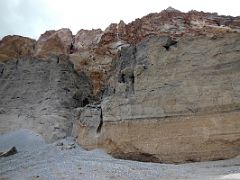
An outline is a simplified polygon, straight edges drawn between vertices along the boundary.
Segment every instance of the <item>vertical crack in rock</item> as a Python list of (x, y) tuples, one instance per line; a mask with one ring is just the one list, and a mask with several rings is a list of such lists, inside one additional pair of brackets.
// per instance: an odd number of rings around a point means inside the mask
[(102, 108), (100, 107), (101, 112), (100, 115), (100, 121), (99, 125), (97, 129), (97, 133), (100, 133), (103, 125), (103, 119)]
[(17, 58), (16, 62), (15, 66), (16, 65), (15, 67), (17, 68), (15, 69), (18, 69), (18, 65), (19, 61)]
[(130, 92), (133, 93), (134, 93), (134, 83), (135, 79), (134, 74), (132, 71), (129, 77), (130, 81)]
[(3, 75), (4, 71), (4, 65), (0, 64), (0, 77)]
[(137, 48), (138, 47), (134, 46), (133, 57), (133, 63), (131, 68), (131, 72), (129, 76), (130, 86), (130, 93), (134, 93), (134, 84), (135, 80), (134, 71), (137, 61), (136, 58), (137, 60)]
[(69, 54), (73, 54), (74, 52), (74, 46), (72, 42), (69, 49), (71, 50), (69, 50)]

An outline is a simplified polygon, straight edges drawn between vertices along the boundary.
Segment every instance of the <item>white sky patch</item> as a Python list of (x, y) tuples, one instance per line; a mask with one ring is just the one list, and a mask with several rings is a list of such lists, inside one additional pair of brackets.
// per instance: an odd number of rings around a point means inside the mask
[(43, 33), (47, 30), (55, 29), (56, 30), (64, 27), (69, 28), (76, 34), (78, 30), (85, 29), (100, 28), (104, 30), (111, 23), (117, 23), (121, 20), (127, 23), (153, 12), (159, 12), (169, 6), (184, 12), (187, 12), (194, 9), (195, 10), (209, 12), (216, 12), (221, 15), (225, 15), (240, 16), (240, 0), (230, 0), (226, 1), (220, 0), (208, 0), (210, 1), (202, 0), (120, 0), (116, 1), (112, 0), (0, 0), (0, 38), (9, 34), (16, 34), (31, 37), (36, 39)]

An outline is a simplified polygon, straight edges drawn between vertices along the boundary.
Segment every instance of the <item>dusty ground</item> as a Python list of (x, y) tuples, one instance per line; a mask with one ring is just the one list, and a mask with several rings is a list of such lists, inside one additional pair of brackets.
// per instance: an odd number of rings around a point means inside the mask
[(0, 136), (0, 151), (9, 147), (14, 146), (18, 149), (18, 153), (12, 156), (0, 158), (0, 179), (45, 179), (82, 179), (86, 180), (91, 179), (101, 179), (99, 180), (109, 179), (173, 179), (240, 179), (240, 158), (235, 158), (235, 159), (211, 162), (193, 163), (178, 165), (147, 163), (115, 159), (106, 154), (102, 150), (86, 151), (76, 145), (70, 137), (52, 144), (46, 144), (40, 136), (28, 130), (21, 130), (5, 134)]

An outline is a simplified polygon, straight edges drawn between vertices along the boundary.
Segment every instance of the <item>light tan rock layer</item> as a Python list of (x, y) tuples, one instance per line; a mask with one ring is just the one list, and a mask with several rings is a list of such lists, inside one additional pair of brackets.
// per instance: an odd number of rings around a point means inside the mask
[(97, 133), (97, 128), (90, 128), (77, 123), (74, 127), (74, 131), (78, 133), (78, 142), (87, 149), (102, 148), (115, 157), (119, 158), (150, 162), (173, 163), (193, 162), (211, 160), (218, 160), (230, 158), (237, 156), (240, 152), (240, 120), (239, 122), (240, 112), (233, 112), (231, 113), (226, 113), (196, 116), (160, 118), (142, 119), (138, 119), (115, 122), (104, 122), (102, 128), (101, 133)]

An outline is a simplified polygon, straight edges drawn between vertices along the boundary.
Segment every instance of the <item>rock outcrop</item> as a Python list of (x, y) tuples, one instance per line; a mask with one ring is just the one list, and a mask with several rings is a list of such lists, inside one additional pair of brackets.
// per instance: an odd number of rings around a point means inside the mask
[(170, 35), (174, 37), (189, 36), (194, 36), (203, 35), (212, 36), (222, 34), (228, 32), (240, 32), (240, 17), (220, 16), (216, 13), (207, 13), (195, 11), (191, 11), (187, 13), (181, 12), (172, 8), (169, 8), (159, 13), (152, 13), (148, 15), (134, 21), (126, 25), (122, 20), (119, 24), (111, 24), (104, 33), (101, 39), (102, 44), (110, 43), (120, 40), (124, 41), (130, 44), (135, 44), (142, 41), (146, 36), (153, 35)]
[(103, 33), (104, 32), (100, 29), (86, 30), (81, 29), (74, 37), (73, 42), (73, 52), (81, 52), (81, 50), (89, 49), (91, 48), (95, 48), (97, 47)]
[(159, 13), (153, 13), (127, 24), (122, 21), (110, 25), (103, 31), (99, 29), (87, 30), (81, 30), (75, 35), (68, 29), (61, 29), (57, 31), (48, 31), (41, 35), (37, 41), (17, 36), (10, 36), (3, 38), (0, 42), (0, 111), (1, 133), (21, 127), (33, 129), (49, 140), (57, 139), (72, 133), (83, 147), (90, 149), (97, 147), (103, 148), (109, 153), (118, 158), (157, 162), (172, 162), (176, 163), (230, 158), (240, 154), (240, 120), (240, 86), (239, 82), (240, 32), (240, 17), (220, 16), (216, 13), (208, 13), (193, 11), (184, 13), (170, 7)]
[(32, 39), (20, 36), (15, 35), (13, 36), (7, 36), (3, 38), (0, 42), (0, 63), (14, 58), (31, 57), (33, 54), (36, 41)]
[(52, 54), (68, 54), (71, 52), (72, 44), (72, 32), (68, 29), (61, 29), (57, 31), (48, 31), (41, 35), (36, 44), (35, 54), (34, 55), (38, 57), (47, 57)]
[[(116, 157), (144, 161), (178, 163), (196, 161), (224, 159), (239, 155), (240, 151), (240, 123), (239, 119), (240, 115), (240, 60), (240, 37), (238, 33), (230, 33), (218, 38), (214, 38), (202, 36), (196, 37), (181, 37), (178, 42), (167, 36), (151, 36), (135, 46), (122, 49), (119, 60), (116, 60), (116, 68), (110, 80), (101, 104), (101, 109), (90, 110), (87, 116), (85, 110), (74, 128), (74, 133), (79, 132), (78, 142), (87, 148), (102, 147), (109, 153)], [(96, 125), (86, 124), (86, 117), (91, 116), (97, 110), (98, 118), (94, 117)]]

